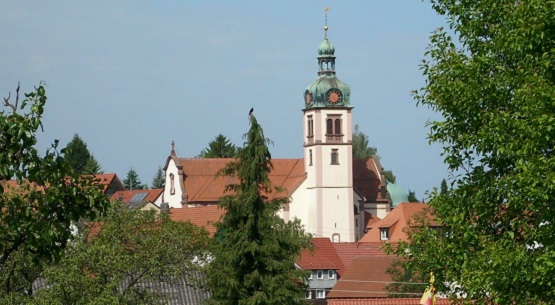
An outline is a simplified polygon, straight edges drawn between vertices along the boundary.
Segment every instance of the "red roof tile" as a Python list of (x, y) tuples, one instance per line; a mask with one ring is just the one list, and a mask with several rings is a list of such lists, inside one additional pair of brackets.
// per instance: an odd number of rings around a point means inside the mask
[(427, 213), (426, 217), (431, 220), (431, 216), (427, 211), (428, 205), (424, 203), (415, 203), (403, 202), (396, 207), (383, 219), (373, 223), (369, 226), (368, 231), (359, 241), (362, 242), (378, 243), (382, 242), (380, 234), (380, 228), (389, 228), (389, 238), (388, 242), (392, 243), (396, 243), (400, 241), (405, 241), (407, 237), (404, 229), (408, 227), (413, 217), (419, 213)]
[(369, 202), (387, 200), (381, 196), (381, 181), (375, 159), (373, 158), (368, 158), (364, 159), (353, 159), (353, 186), (356, 192), (364, 197), (365, 201)]
[[(372, 298), (358, 299), (329, 299), (327, 304), (330, 305), (420, 305), (420, 298)], [(446, 305), (450, 304), (448, 299), (443, 299), (437, 298), (435, 302), (436, 305)]]
[(383, 245), (380, 241), (380, 243), (369, 243), (353, 242), (348, 243), (332, 243), (335, 249), (343, 264), (344, 268), (348, 268), (354, 259), (360, 256), (370, 256), (374, 257), (379, 256), (383, 256), (387, 255), (382, 251)]
[(390, 276), (386, 271), (394, 261), (399, 259), (395, 256), (359, 256), (352, 262), (333, 288), (327, 296), (328, 299), (333, 298), (372, 298), (387, 297), (387, 293), (385, 289), (386, 285), (392, 281)]
[(152, 189), (148, 190), (128, 190), (116, 191), (111, 197), (112, 200), (119, 200), (125, 203), (130, 202), (133, 197), (137, 194), (141, 194), (146, 193), (146, 197), (142, 200), (141, 201), (149, 202), (153, 202), (162, 194), (163, 190), (164, 189)]
[(314, 247), (313, 251), (307, 249), (302, 251), (301, 256), (297, 262), (300, 267), (305, 270), (327, 270), (325, 269), (341, 270), (343, 269), (343, 265), (334, 247), (329, 238), (313, 238), (311, 241)]
[(205, 228), (209, 232), (210, 236), (214, 235), (216, 231), (216, 226), (215, 228), (214, 223), (218, 222), (225, 211), (221, 209), (216, 205), (209, 205), (207, 206), (202, 206), (178, 208), (171, 208), (169, 214), (170, 218), (175, 221), (188, 221), (194, 224)]
[[(236, 178), (226, 177), (215, 177), (218, 171), (228, 163), (235, 159), (213, 158), (194, 158), (190, 159), (178, 159), (183, 168), (185, 189), (188, 195), (188, 199), (189, 203), (200, 202), (217, 202), (224, 192), (226, 186), (233, 183), (237, 183)], [(282, 188), (286, 191), (283, 193), (273, 193), (267, 196), (271, 199), (278, 197), (289, 196), (301, 183), (305, 179), (304, 164), (303, 159), (272, 159), (273, 169), (269, 175), (270, 180), (273, 186)]]

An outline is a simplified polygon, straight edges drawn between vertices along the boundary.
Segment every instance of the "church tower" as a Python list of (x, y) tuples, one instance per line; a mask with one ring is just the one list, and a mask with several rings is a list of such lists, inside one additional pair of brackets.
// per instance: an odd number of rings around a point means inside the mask
[(304, 94), (303, 124), (304, 136), (304, 159), (307, 176), (306, 182), (307, 190), (306, 202), (309, 216), (305, 224), (307, 231), (314, 233), (318, 236), (328, 237), (334, 242), (355, 242), (353, 175), (352, 142), (352, 108), (350, 102), (350, 87), (336, 77), (335, 64), (335, 49), (327, 35), (328, 28), (326, 21), (324, 41), (318, 47), (318, 63), (319, 69), (317, 79), (305, 89)]

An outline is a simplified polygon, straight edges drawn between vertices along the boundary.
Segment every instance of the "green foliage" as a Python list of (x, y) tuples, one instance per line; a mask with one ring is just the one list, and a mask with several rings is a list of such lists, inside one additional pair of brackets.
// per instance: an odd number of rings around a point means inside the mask
[(555, 51), (555, 5), (553, 1), (478, 0), (474, 1), (433, 0), (432, 5), (437, 12), (448, 17), (450, 31), (459, 34), (459, 43), (455, 44), (449, 33), (442, 29), (433, 32), (427, 58), (420, 68), (427, 79), (425, 87), (414, 94), (418, 103), (427, 106), (440, 113), (444, 119), (430, 123), (430, 141), (443, 144), (445, 161), (455, 176), (452, 189), (442, 193), (435, 192), (430, 203), (440, 221), (449, 228), (448, 234), (439, 235), (431, 229), (412, 234), (411, 265), (424, 271), (433, 271), (440, 291), (451, 292), (443, 283), (456, 283), (473, 304), (551, 304), (555, 298), (555, 283), (552, 279), (555, 272), (555, 211), (552, 206), (555, 195)]
[(419, 202), (418, 198), (417, 198), (414, 190), (410, 190), (409, 188), (408, 197), (408, 202)]
[(387, 268), (386, 272), (391, 275), (391, 283), (386, 286), (386, 290), (388, 293), (388, 297), (393, 298), (414, 298), (421, 297), (429, 280), (429, 276), (422, 276), (420, 272), (415, 272), (409, 267), (405, 261), (401, 260), (394, 261), (391, 266)]
[(29, 280), (36, 276), (42, 263), (58, 260), (71, 237), (71, 225), (83, 218), (91, 219), (104, 212), (109, 205), (109, 201), (101, 191), (101, 187), (90, 177), (80, 177), (75, 174), (71, 167), (57, 150), (58, 140), (41, 157), (35, 147), (37, 142), (36, 133), (39, 127), (42, 128), (41, 120), (47, 98), (42, 84), (26, 95), (19, 105), (19, 87), (14, 103), (9, 97), (4, 99), (4, 105), (11, 110), (0, 112), (0, 170), (1, 177), (8, 178), (15, 177), (13, 181), (0, 180), (0, 265), (0, 295), (10, 298), (16, 299), (30, 291)]
[(98, 162), (94, 157), (92, 154), (91, 154), (85, 165), (83, 169), (83, 174), (103, 174), (104, 172), (101, 168), (100, 164)]
[(165, 183), (165, 178), (164, 173), (161, 167), (158, 167), (158, 169), (153, 179), (151, 187), (152, 189), (156, 189), (163, 188)]
[(377, 155), (377, 148), (370, 146), (368, 136), (359, 130), (359, 126), (357, 123), (354, 128), (352, 144), (352, 154), (354, 158), (368, 158), (372, 156)]
[(305, 302), (303, 282), (305, 273), (295, 267), (295, 262), (303, 248), (309, 247), (309, 236), (305, 234), (299, 221), (295, 220), (286, 223), (276, 214), (288, 198), (268, 200), (266, 196), (276, 190), (271, 185), (268, 176), (272, 168), (271, 158), (263, 132), (255, 117), (250, 116), (251, 127), (246, 136), (247, 142), (239, 152), (237, 160), (228, 164), (220, 174), (236, 177), (240, 183), (227, 186), (235, 194), (220, 198), (219, 206), (227, 211), (221, 222), (217, 224), (218, 232), (213, 245), (213, 260), (208, 267), (208, 283), (212, 293), (209, 304), (240, 304), (244, 305), (259, 304), (295, 304)]
[(384, 173), (386, 180), (391, 183), (396, 183), (396, 177), (391, 170), (385, 170)]
[(447, 183), (445, 179), (442, 179), (442, 181), (440, 187), (440, 194), (442, 195), (444, 195), (448, 192), (448, 188)]
[(206, 258), (208, 242), (208, 234), (204, 229), (185, 222), (174, 222), (165, 214), (157, 214), (153, 211), (127, 210), (117, 204), (105, 219), (94, 225), (102, 227), (100, 231), (91, 230), (92, 234), (84, 237), (69, 246), (63, 259), (56, 265), (46, 269), (43, 273), (48, 288), (39, 290), (34, 297), (34, 302), (38, 304), (47, 301), (52, 304), (168, 304), (163, 293), (147, 288), (149, 283), (173, 283), (184, 277), (188, 284), (200, 288), (201, 283), (197, 280), (202, 264)]
[(236, 157), (237, 153), (237, 149), (235, 145), (231, 143), (229, 139), (227, 139), (224, 135), (220, 134), (216, 138), (209, 143), (209, 147), (202, 150), (198, 157), (203, 158), (232, 158)]
[(64, 152), (64, 158), (70, 165), (78, 174), (84, 174), (88, 162), (90, 162), (91, 155), (87, 147), (87, 144), (80, 138), (78, 134), (74, 134), (72, 139), (66, 146)]
[[(359, 125), (357, 124), (354, 128), (353, 138), (352, 143), (352, 154), (353, 158), (359, 158), (364, 159), (369, 158), (373, 156), (379, 157), (377, 154), (377, 148), (370, 146), (368, 136), (359, 130)], [(385, 170), (384, 174), (388, 182), (395, 183), (396, 181), (396, 177), (391, 170)]]
[(128, 172), (125, 179), (122, 182), (128, 191), (129, 190), (136, 190), (147, 189), (148, 187), (140, 181), (138, 174), (132, 167)]

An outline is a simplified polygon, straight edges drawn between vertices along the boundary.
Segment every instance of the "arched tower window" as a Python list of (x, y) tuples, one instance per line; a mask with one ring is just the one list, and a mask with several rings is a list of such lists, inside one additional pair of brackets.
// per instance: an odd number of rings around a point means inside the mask
[(342, 142), (343, 138), (342, 130), (341, 126), (342, 120), (340, 115), (329, 115), (326, 121), (326, 141), (329, 143), (338, 143)]
[(307, 144), (311, 144), (313, 143), (314, 133), (314, 127), (313, 118), (312, 116), (308, 116), (307, 125)]

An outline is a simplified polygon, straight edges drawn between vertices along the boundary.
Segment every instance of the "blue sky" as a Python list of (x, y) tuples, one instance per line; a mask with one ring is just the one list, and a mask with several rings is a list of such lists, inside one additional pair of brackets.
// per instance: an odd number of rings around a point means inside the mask
[(3, 1), (0, 6), (0, 95), (6, 97), (21, 82), (22, 91), (26, 92), (41, 81), (46, 82), (48, 100), (44, 120), (45, 132), (39, 135), (39, 147), (42, 152), (57, 138), (64, 147), (76, 132), (81, 136), (106, 173), (115, 172), (123, 179), (130, 168), (137, 170), (142, 181), (150, 184), (158, 166), (163, 166), (174, 139), (179, 157), (195, 157), (218, 134), (223, 134), (240, 146), (243, 141), (242, 136), (248, 129), (247, 112), (253, 107), (258, 120), (274, 144), (271, 151), (274, 158), (302, 158), (302, 123), (303, 91), (317, 76), (317, 47), (323, 39), (324, 6), (330, 7), (328, 15), (329, 37), (336, 49), (336, 69), (338, 78), (350, 85), (354, 121), (378, 149), (383, 167), (393, 171), (402, 187), (415, 190), (419, 198), (448, 175), (441, 155), (441, 146), (428, 144), (426, 121), (439, 119), (439, 115), (424, 107), (417, 107), (409, 92), (425, 84), (419, 66), (433, 30), (445, 24), (443, 17), (437, 16), (430, 4), (419, 0), (357, 1), (262, 1), (237, 1)]

